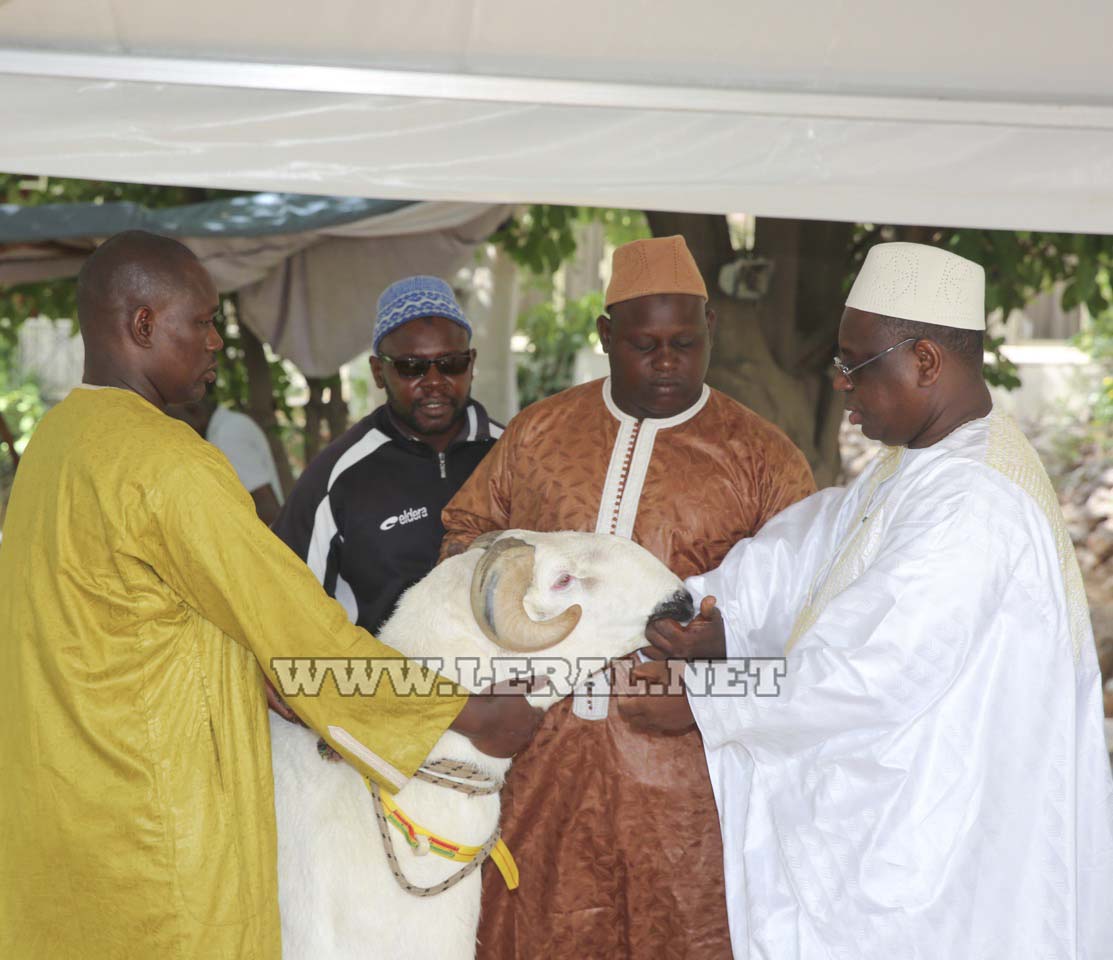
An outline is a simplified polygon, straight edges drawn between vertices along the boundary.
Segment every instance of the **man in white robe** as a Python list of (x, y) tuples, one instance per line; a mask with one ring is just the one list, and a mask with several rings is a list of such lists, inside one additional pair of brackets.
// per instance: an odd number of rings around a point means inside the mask
[[(649, 626), (646, 637), (667, 655), (691, 661), (683, 673), (687, 697), (624, 697), (620, 708), (632, 722), (653, 730), (682, 729), (694, 716), (703, 738), (722, 828), (732, 946), (736, 960), (899, 960), (1009, 960), (1113, 958), (1113, 789), (1103, 735), (1100, 677), (1080, 574), (1053, 489), (1034, 451), (1010, 419), (995, 411), (981, 375), (985, 275), (979, 266), (942, 250), (911, 244), (884, 244), (872, 249), (849, 296), (840, 328), (835, 388), (845, 392), (852, 421), (888, 448), (852, 487), (822, 491), (784, 511), (755, 536), (736, 545), (716, 571), (687, 580), (702, 612), (687, 628), (669, 620)], [(732, 674), (749, 679), (749, 696), (722, 696), (732, 684), (722, 658), (785, 658), (777, 696), (755, 696), (754, 685), (768, 691), (775, 663)], [(634, 675), (662, 680), (666, 665), (648, 664)]]

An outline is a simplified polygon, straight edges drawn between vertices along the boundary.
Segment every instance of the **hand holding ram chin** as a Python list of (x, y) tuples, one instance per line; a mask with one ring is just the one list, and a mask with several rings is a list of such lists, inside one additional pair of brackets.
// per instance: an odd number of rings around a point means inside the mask
[(686, 660), (705, 659), (710, 660), (723, 659), (726, 655), (725, 625), (714, 596), (706, 596), (701, 602), (698, 615), (685, 625), (672, 618), (653, 619), (649, 622), (646, 629), (646, 638), (652, 646), (642, 652), (652, 659), (674, 658)]

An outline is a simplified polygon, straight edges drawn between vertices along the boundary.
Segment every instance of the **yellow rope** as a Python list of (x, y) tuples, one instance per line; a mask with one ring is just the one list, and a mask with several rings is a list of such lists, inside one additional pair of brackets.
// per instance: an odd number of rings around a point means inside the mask
[[(388, 823), (400, 832), (408, 844), (420, 855), (431, 853), (446, 859), (462, 863), (472, 862), (484, 847), (456, 843), (445, 839), (423, 827), (402, 811), (389, 794), (380, 791), (379, 798)], [(513, 856), (504, 841), (500, 837), (490, 851), (490, 859), (495, 863), (509, 890), (515, 890), (519, 884), (519, 871)], [(368, 779), (366, 783), (370, 791), (374, 785)]]

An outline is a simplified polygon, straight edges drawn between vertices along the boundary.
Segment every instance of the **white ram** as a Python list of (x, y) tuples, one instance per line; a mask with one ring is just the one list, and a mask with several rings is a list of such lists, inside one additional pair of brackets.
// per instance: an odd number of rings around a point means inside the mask
[[(381, 639), (411, 658), (444, 658), (444, 673), (475, 689), (507, 674), (506, 656), (558, 658), (573, 664), (581, 658), (614, 658), (642, 646), (646, 621), (653, 616), (691, 617), (691, 601), (678, 578), (647, 551), (628, 540), (595, 534), (510, 531), (443, 563), (403, 596), (394, 614), (380, 632)], [(348, 765), (320, 760), (315, 734), (272, 717), (282, 934), (285, 960), (362, 960), (366, 957), (450, 960), (474, 957), (480, 902), (480, 875), (476, 871), (445, 892), (424, 899), (401, 889), (388, 863), (371, 796), (363, 779)], [(439, 836), (464, 845), (481, 846), (498, 827), (499, 794), (470, 795), (414, 778), (393, 798), (407, 817)], [(459, 864), (429, 855), (424, 842), (414, 851), (395, 829), (388, 832), (399, 869), (413, 886), (431, 887), (457, 872)], [(442, 757), (474, 765), (499, 787), (511, 762), (480, 754), (466, 738), (448, 731), (436, 744), (426, 765)], [(479, 671), (453, 674), (454, 664), (466, 659), (478, 661)], [(549, 691), (530, 698), (544, 708), (557, 701), (557, 694)], [(521, 871), (545, 869), (545, 864), (522, 863)]]

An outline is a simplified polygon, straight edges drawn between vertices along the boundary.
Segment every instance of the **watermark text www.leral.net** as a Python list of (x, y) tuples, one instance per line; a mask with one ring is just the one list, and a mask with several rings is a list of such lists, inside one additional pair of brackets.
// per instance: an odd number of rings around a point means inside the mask
[[(319, 696), (328, 682), (343, 696), (373, 696), (386, 684), (395, 696), (427, 696), (448, 695), (456, 691), (456, 684), (475, 691), (505, 680), (532, 681), (533, 690), (563, 697), (582, 689), (609, 666), (604, 658), (571, 659), (533, 656), (493, 658), (483, 661), (477, 658), (460, 658), (446, 663), (442, 658), (409, 659), (399, 658), (272, 658), (271, 669), (282, 697)], [(611, 693), (628, 696), (692, 695), (707, 696), (778, 696), (786, 671), (785, 658), (732, 658), (718, 661), (667, 661), (662, 668), (664, 677), (652, 681), (632, 675), (637, 664), (627, 659), (609, 664)], [(507, 693), (518, 695), (521, 689), (508, 689)]]

